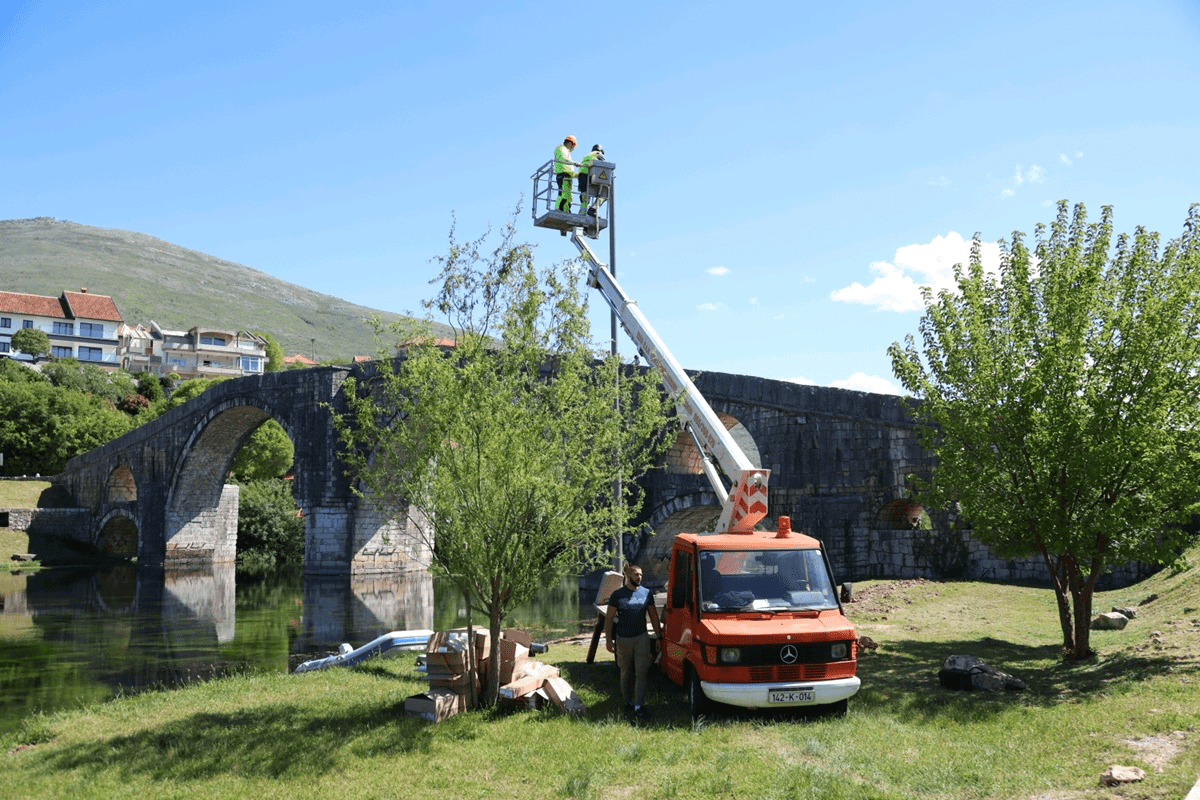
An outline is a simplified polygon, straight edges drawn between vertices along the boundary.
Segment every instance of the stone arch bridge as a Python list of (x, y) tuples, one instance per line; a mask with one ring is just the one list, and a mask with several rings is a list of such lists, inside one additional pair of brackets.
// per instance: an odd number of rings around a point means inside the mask
[[(147, 563), (174, 566), (232, 561), (235, 557), (238, 489), (223, 482), (241, 445), (267, 418), (278, 421), (295, 445), (294, 496), (306, 524), (306, 571), (311, 574), (355, 574), (405, 571), (427, 563), (429, 553), (407, 521), (389, 522), (353, 494), (339, 458), (331, 411), (343, 408), (342, 385), (360, 367), (321, 367), (227, 380), (135, 431), (71, 460), (54, 482), (68, 491), (88, 522), (77, 536), (100, 548)], [(794, 528), (824, 539), (839, 576), (850, 578), (893, 573), (878, 560), (893, 536), (878, 531), (913, 529), (921, 510), (904, 500), (906, 474), (927, 471), (931, 463), (899, 398), (722, 373), (695, 374), (696, 385), (743, 444), (772, 473), (770, 488), (771, 515), (790, 514)], [(644, 478), (643, 530), (664, 534), (630, 542), (626, 547), (651, 568), (677, 530), (701, 530), (716, 518), (716, 501), (700, 469), (694, 446), (684, 435), (667, 456), (665, 467)]]

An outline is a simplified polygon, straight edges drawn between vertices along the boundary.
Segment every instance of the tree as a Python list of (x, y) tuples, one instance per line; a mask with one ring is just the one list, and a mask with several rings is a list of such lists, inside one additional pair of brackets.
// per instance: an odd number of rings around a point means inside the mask
[(920, 403), (915, 409), (938, 464), (920, 492), (933, 504), (956, 502), (980, 539), (1004, 556), (1042, 555), (1054, 585), (1067, 660), (1088, 658), (1093, 591), (1106, 566), (1137, 561), (1165, 564), (1175, 558), (1185, 536), (1182, 527), (1196, 510), (1200, 463), (1200, 206), (1191, 207), (1182, 237), (1160, 249), (1158, 235), (1141, 229), (1117, 238), (1114, 250), (1111, 207), (1104, 207), (1100, 223), (1088, 224), (1082, 204), (1071, 213), (1063, 201), (1053, 224), (1036, 228), (1036, 245), (1031, 253), (1018, 231), (1003, 248), (999, 275), (984, 274), (977, 235), (967, 269), (956, 268), (958, 292), (940, 292), (935, 300), (926, 289), (920, 353), (911, 336), (889, 348), (895, 374)]
[(232, 470), (236, 479), (241, 482), (282, 478), (291, 467), (294, 459), (294, 445), (282, 426), (273, 419), (268, 419), (256, 429), (237, 454)]
[(33, 328), (23, 328), (14, 332), (11, 337), (11, 347), (35, 358), (47, 355), (51, 352), (51, 348), (48, 335), (43, 331)]
[(305, 524), (303, 518), (298, 515), (290, 481), (275, 479), (253, 480), (240, 485), (237, 551), (245, 566), (254, 571), (260, 571), (280, 564), (299, 563), (303, 560)]
[(0, 416), (0, 451), (5, 454), (4, 475), (36, 474), (51, 475), (60, 472), (70, 458), (106, 443), (130, 430), (132, 422), (108, 401), (76, 390), (57, 388), (46, 382), (0, 381), (0, 408), (5, 410)]
[(285, 355), (277, 339), (269, 333), (260, 331), (254, 333), (266, 341), (265, 351), (267, 360), (264, 371), (268, 372), (283, 371), (287, 366), (284, 360)]
[(144, 397), (152, 404), (163, 400), (165, 396), (164, 389), (158, 377), (152, 373), (148, 372), (143, 372), (137, 376), (137, 393)]
[[(404, 358), (394, 363), (381, 351), (377, 381), (347, 382), (349, 410), (338, 422), (347, 464), (364, 491), (392, 519), (401, 519), (411, 503), (426, 514), (434, 552), (433, 571), (461, 590), (468, 608), (487, 615), (491, 637), (488, 704), (495, 703), (500, 662), (495, 649), (506, 612), (571, 571), (596, 563), (610, 537), (625, 533), (636, 502), (634, 478), (651, 465), (661, 446), (667, 411), (654, 375), (623, 371), (616, 357), (597, 362), (587, 339), (589, 332), (579, 270), (572, 266), (537, 271), (529, 245), (513, 245), (514, 225), (510, 220), (499, 246), (489, 254), (480, 252), (487, 235), (467, 244), (457, 243), (451, 228), (449, 255), (435, 259), (441, 266), (437, 295), (423, 305), (446, 316), (455, 333), (454, 348), (438, 347), (429, 326), (417, 332), (396, 324), (390, 328), (406, 345)], [(611, 487), (619, 477), (628, 495), (619, 504)]]

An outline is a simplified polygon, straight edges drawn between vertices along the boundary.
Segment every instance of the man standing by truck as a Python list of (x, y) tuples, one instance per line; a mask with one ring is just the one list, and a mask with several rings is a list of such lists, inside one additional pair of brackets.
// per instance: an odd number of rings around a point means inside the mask
[(652, 593), (642, 585), (642, 569), (628, 562), (624, 569), (624, 584), (611, 594), (605, 616), (605, 638), (608, 651), (615, 653), (620, 673), (620, 684), (626, 712), (642, 719), (645, 715), (644, 702), (648, 672), (653, 660), (651, 643), (647, 630), (647, 618), (652, 626), (658, 639), (662, 641), (662, 629)]

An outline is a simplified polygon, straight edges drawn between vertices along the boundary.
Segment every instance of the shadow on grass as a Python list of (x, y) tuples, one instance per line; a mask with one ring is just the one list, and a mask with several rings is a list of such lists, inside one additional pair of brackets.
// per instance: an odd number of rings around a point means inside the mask
[[(1031, 646), (985, 637), (981, 639), (930, 643), (914, 641), (889, 642), (877, 651), (860, 658), (858, 674), (862, 681), (860, 693), (850, 700), (850, 708), (878, 708), (929, 720), (988, 717), (1014, 706), (1053, 706), (1128, 687), (1153, 677), (1173, 673), (1200, 671), (1200, 665), (1194, 659), (1182, 660), (1163, 654), (1150, 655), (1122, 653), (1075, 663), (1062, 662), (1059, 645)], [(595, 664), (569, 663), (560, 665), (563, 675), (579, 693), (590, 697), (588, 718), (593, 721), (624, 719), (616, 665), (598, 656)], [(936, 676), (946, 658), (954, 654), (971, 655), (1026, 682), (1026, 691), (967, 692), (944, 689)], [(646, 700), (654, 716), (635, 724), (659, 727), (689, 727), (694, 726), (681, 689), (656, 670), (652, 670)], [(753, 711), (727, 706), (715, 706), (704, 721), (816, 721), (835, 718), (813, 710)]]
[[(905, 713), (931, 718), (941, 715), (960, 716), (965, 712), (975, 716), (997, 713), (1013, 705), (1051, 706), (1066, 702), (1076, 702), (1089, 696), (1169, 673), (1181, 666), (1180, 662), (1165, 655), (1148, 656), (1121, 654), (1079, 662), (1063, 662), (1059, 645), (1029, 646), (986, 637), (981, 639), (944, 642), (901, 641), (889, 643), (874, 653), (860, 657), (858, 674), (864, 683), (856, 702), (869, 706), (887, 706), (903, 709)], [(937, 673), (948, 656), (957, 654), (973, 656), (1026, 682), (1026, 691), (967, 692), (945, 689), (939, 683)], [(1195, 670), (1196, 663), (1182, 665)]]
[(117, 771), (162, 780), (203, 780), (229, 773), (278, 778), (300, 775), (321, 775), (334, 769), (345, 753), (398, 756), (429, 751), (433, 727), (403, 715), (403, 702), (386, 707), (356, 709), (336, 716), (300, 706), (278, 706), (228, 713), (200, 713), (134, 734), (69, 745), (45, 753), (45, 770)]

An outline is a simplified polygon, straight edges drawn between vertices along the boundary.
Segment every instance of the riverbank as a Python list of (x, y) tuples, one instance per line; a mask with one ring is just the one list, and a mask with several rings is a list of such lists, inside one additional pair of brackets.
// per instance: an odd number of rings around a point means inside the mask
[[(220, 679), (172, 692), (151, 692), (76, 711), (27, 718), (19, 732), (3, 741), (6, 797), (281, 797), (344, 795), (358, 797), (621, 797), (1036, 798), (1136, 797), (1163, 800), (1185, 796), (1200, 774), (1200, 571), (1194, 552), (1185, 571), (1165, 571), (1138, 586), (1098, 595), (1096, 611), (1148, 602), (1124, 631), (1096, 631), (1093, 642), (1101, 655), (1092, 662), (1069, 666), (1058, 662), (1059, 633), (1052, 594), (1045, 590), (972, 583), (870, 582), (860, 584), (848, 611), (862, 632), (880, 646), (859, 661), (863, 687), (844, 719), (775, 720), (764, 714), (728, 714), (692, 722), (678, 690), (659, 676), (651, 684), (652, 719), (636, 729), (625, 722), (615, 696), (617, 674), (606, 653), (586, 664), (586, 639), (555, 643), (541, 659), (556, 664), (589, 708), (582, 720), (552, 711), (473, 711), (432, 726), (403, 716), (403, 700), (423, 687), (412, 655), (302, 675), (262, 674)], [(1027, 681), (1028, 691), (996, 694), (951, 692), (937, 686), (936, 670), (950, 654), (972, 654)], [(1101, 790), (1098, 777), (1109, 764), (1139, 766), (1148, 774), (1137, 786)]]

